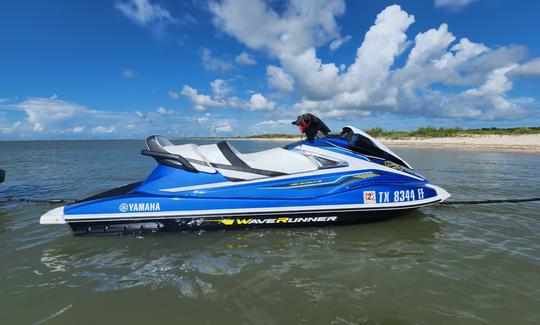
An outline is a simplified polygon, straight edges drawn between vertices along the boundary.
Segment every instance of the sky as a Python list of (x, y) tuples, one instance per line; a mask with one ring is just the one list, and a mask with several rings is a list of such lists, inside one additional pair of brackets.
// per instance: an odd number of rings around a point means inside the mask
[(540, 126), (540, 19), (540, 1), (478, 0), (370, 1), (320, 0), (226, 0), (206, 1), (142, 0), (82, 1), (60, 0), (0, 1), (0, 140), (143, 138), (154, 133), (172, 137), (213, 136), (232, 136), (271, 133), (297, 133), (290, 122), (302, 113), (310, 112), (320, 117), (336, 132), (348, 124), (364, 129), (378, 127), (388, 130), (409, 130), (424, 126), (473, 128), (492, 127)]

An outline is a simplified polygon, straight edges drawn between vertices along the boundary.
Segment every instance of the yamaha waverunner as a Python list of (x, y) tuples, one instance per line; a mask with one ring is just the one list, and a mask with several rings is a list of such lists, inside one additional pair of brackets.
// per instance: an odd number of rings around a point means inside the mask
[(175, 145), (164, 137), (155, 135), (146, 139), (147, 148), (140, 152), (157, 160), (157, 166), (145, 180), (122, 186), (52, 210), (41, 216), (40, 224), (68, 224), (76, 235), (96, 235), (170, 231), (215, 230), (263, 227), (316, 226), (346, 224), (380, 220), (398, 216), (417, 208), (442, 202), (451, 196), (445, 190), (432, 184), (425, 178), (414, 171), (411, 165), (378, 141), (359, 129), (350, 126), (344, 127), (340, 135), (332, 135), (329, 128), (314, 115), (304, 114), (294, 122), (306, 136), (305, 140), (289, 144), (283, 148), (276, 148), (253, 153), (241, 153), (227, 141), (201, 146), (193, 144)]

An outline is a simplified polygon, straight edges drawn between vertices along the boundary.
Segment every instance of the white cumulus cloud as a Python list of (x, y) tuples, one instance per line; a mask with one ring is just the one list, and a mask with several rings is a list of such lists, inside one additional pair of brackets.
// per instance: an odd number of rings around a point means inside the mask
[(269, 101), (261, 94), (260, 93), (256, 93), (251, 96), (249, 102), (249, 108), (252, 110), (271, 110), (275, 108), (275, 103), (271, 101)]
[(337, 38), (330, 43), (329, 47), (331, 51), (334, 51), (338, 49), (344, 44), (348, 42), (352, 39), (352, 36), (350, 35), (346, 35), (348, 36)]
[(436, 7), (445, 7), (453, 10), (457, 10), (462, 8), (477, 0), (435, 0), (435, 3), (434, 1)]
[(72, 132), (75, 133), (80, 133), (85, 131), (86, 127), (84, 126), (75, 126), (72, 128), (67, 130)]
[(169, 12), (160, 6), (156, 4), (152, 4), (147, 0), (128, 0), (126, 1), (118, 1), (115, 3), (115, 7), (134, 22), (141, 25), (147, 25), (159, 21), (165, 22), (166, 21), (173, 21), (173, 19)]
[(173, 115), (174, 113), (175, 112), (162, 106), (159, 106), (156, 110), (157, 113), (161, 115)]
[(99, 125), (101, 126), (97, 126), (93, 128), (92, 127), (92, 132), (97, 133), (112, 133), (115, 131), (115, 127), (113, 126), (105, 126)]
[(210, 95), (202, 94), (197, 90), (188, 85), (183, 85), (182, 94), (186, 96), (191, 102), (195, 110), (200, 111), (204, 111), (209, 108), (216, 108), (218, 107), (253, 111), (260, 110), (272, 110), (276, 107), (276, 103), (268, 100), (260, 93), (255, 93), (250, 96), (249, 99), (243, 99), (229, 94), (234, 90), (229, 85), (227, 81), (220, 79), (216, 79), (209, 84), (213, 92)]
[(294, 79), (281, 68), (272, 65), (268, 65), (266, 69), (267, 75), (267, 79), (269, 86), (278, 89), (288, 91), (292, 91), (294, 87)]
[[(120, 111), (116, 110), (99, 110), (90, 108), (84, 105), (70, 102), (54, 96), (47, 98), (36, 97), (20, 100), (15, 98), (0, 102), (0, 139), (77, 139), (100, 138), (142, 138), (151, 134), (159, 133), (171, 137), (183, 137), (216, 135), (234, 132), (234, 127), (236, 120), (230, 118), (226, 112), (220, 111), (214, 115), (208, 112), (202, 114), (184, 110), (174, 110), (161, 106), (151, 110)], [(249, 101), (242, 101), (241, 109), (250, 110)], [(257, 101), (258, 96), (254, 96), (255, 105), (263, 105), (265, 100)], [(16, 111), (24, 112), (23, 117), (18, 114), (7, 114)]]
[(513, 78), (535, 78), (540, 77), (540, 57), (538, 57), (531, 60), (520, 65), (514, 69), (509, 72), (509, 75)]
[(239, 64), (246, 65), (252, 65), (256, 64), (256, 60), (249, 54), (246, 52), (241, 52), (240, 54), (235, 57), (235, 61)]
[(228, 84), (226, 80), (220, 79), (216, 79), (210, 83), (210, 85), (215, 96), (219, 98), (220, 98), (224, 97), (232, 91)]
[(210, 49), (206, 48), (204, 48), (202, 52), (202, 61), (203, 65), (206, 70), (215, 71), (223, 71), (221, 72), (228, 70), (232, 68), (232, 64), (220, 58), (213, 55)]
[(202, 111), (209, 107), (221, 107), (225, 105), (224, 101), (217, 99), (215, 99), (208, 95), (199, 94), (197, 90), (185, 84), (182, 89), (181, 93), (189, 98), (194, 105), (194, 108), (199, 111)]
[(231, 124), (227, 121), (221, 121), (216, 123), (215, 122), (213, 129), (214, 129), (214, 133), (230, 133), (233, 129)]
[(33, 130), (37, 132), (41, 132), (49, 125), (65, 121), (79, 114), (88, 112), (87, 108), (83, 106), (58, 99), (56, 96), (48, 98), (29, 98), (12, 106), (23, 111), (27, 114), (27, 122), (31, 125)]
[(171, 90), (168, 91), (168, 96), (173, 100), (178, 100), (179, 98), (180, 97), (178, 92)]
[(299, 53), (314, 45), (321, 45), (329, 40), (339, 38), (339, 31), (335, 17), (345, 12), (345, 3), (341, 0), (312, 0), (290, 1), (284, 12), (280, 15), (271, 8), (263, 0), (223, 0), (225, 1), (211, 3), (210, 8), (214, 16), (214, 22), (220, 28), (253, 49), (268, 49), (272, 55), (279, 56), (285, 53), (292, 55)]
[[(526, 49), (514, 45), (492, 49), (481, 43), (472, 41), (465, 37), (458, 38), (450, 32), (447, 24), (418, 33), (412, 40), (407, 38), (407, 31), (416, 19), (397, 5), (388, 6), (377, 15), (374, 23), (365, 34), (352, 63), (348, 65), (336, 62), (325, 62), (317, 56), (318, 48), (329, 43), (335, 49), (349, 36), (341, 36), (336, 20), (346, 9), (342, 1), (288, 1), (280, 14), (260, 0), (226, 0), (211, 5), (216, 26), (235, 38), (249, 48), (265, 52), (278, 61), (280, 65), (268, 65), (266, 71), (268, 85), (273, 88), (287, 91), (295, 103), (283, 111), (291, 115), (306, 111), (314, 111), (324, 116), (336, 118), (356, 116), (364, 117), (377, 113), (448, 118), (501, 119), (523, 118), (527, 111), (522, 105), (531, 104), (530, 99), (510, 98), (509, 94), (513, 86), (512, 78), (535, 77), (538, 63), (533, 60), (525, 63)], [(405, 53), (409, 53), (403, 66), (396, 66), (397, 59)]]

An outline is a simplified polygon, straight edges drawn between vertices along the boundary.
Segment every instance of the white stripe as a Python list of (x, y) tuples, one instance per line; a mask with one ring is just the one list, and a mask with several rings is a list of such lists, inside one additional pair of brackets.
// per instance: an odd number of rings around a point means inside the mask
[(435, 197), (421, 200), (395, 203), (356, 204), (328, 205), (297, 206), (285, 207), (249, 208), (223, 209), (195, 210), (171, 211), (149, 212), (123, 213), (95, 214), (73, 214), (65, 215), (65, 220), (68, 221), (75, 219), (101, 219), (114, 218), (118, 220), (141, 217), (151, 218), (160, 217), (170, 217), (187, 216), (191, 217), (209, 215), (224, 215), (240, 213), (252, 213), (265, 212), (276, 213), (301, 210), (302, 213), (309, 212), (324, 212), (329, 211), (338, 212), (339, 210), (350, 209), (369, 210), (378, 209), (382, 210), (397, 209), (404, 209), (408, 207), (420, 205), (426, 205), (440, 201), (442, 198), (438, 195)]

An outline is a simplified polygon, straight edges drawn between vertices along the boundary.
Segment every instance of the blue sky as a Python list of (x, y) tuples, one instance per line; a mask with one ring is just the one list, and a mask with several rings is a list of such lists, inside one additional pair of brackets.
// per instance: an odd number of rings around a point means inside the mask
[(295, 133), (289, 122), (304, 111), (320, 115), (337, 132), (341, 126), (351, 124), (361, 128), (412, 129), (422, 126), (503, 127), (540, 125), (540, 22), (537, 17), (540, 7), (539, 1), (468, 0), (384, 1), (298, 0), (283, 1), (241, 0), (209, 1), (129, 0), (107, 1), (4, 1), (0, 3), (0, 139), (54, 139), (141, 138), (157, 132), (171, 137), (243, 135), (272, 132)]

